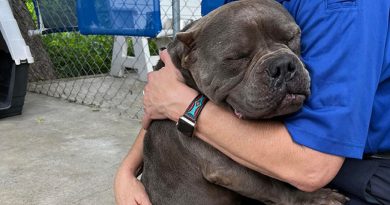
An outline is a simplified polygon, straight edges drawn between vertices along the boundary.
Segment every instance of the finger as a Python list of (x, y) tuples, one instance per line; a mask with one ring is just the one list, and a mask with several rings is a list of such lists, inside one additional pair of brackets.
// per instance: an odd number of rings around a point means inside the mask
[(116, 203), (118, 205), (138, 205), (138, 202), (133, 198), (124, 198), (121, 200), (117, 200)]
[(144, 193), (140, 195), (137, 201), (139, 204), (144, 205), (152, 205), (152, 204), (149, 199), (149, 198), (146, 193)]
[(146, 130), (149, 126), (151, 121), (150, 117), (146, 114), (144, 114), (144, 116), (142, 120), (142, 125), (143, 129), (145, 129)]
[[(153, 71), (148, 73), (147, 74), (147, 82), (149, 82), (153, 79), (156, 73), (157, 72), (159, 71)], [(148, 85), (148, 83), (144, 86), (144, 90)], [(165, 67), (160, 68), (162, 69)]]
[(176, 67), (173, 63), (171, 58), (167, 50), (168, 49), (164, 49), (166, 50), (160, 51), (160, 59), (164, 62), (165, 66), (166, 67), (161, 68), (160, 71), (165, 70), (169, 71), (173, 71), (179, 80), (183, 82), (184, 80), (184, 79), (180, 71)]
[(139, 203), (134, 199), (133, 199), (126, 204), (127, 205), (139, 205)]
[(164, 62), (165, 66), (169, 67), (173, 66), (174, 68), (174, 65), (169, 54), (167, 49), (166, 49), (160, 52), (160, 59)]

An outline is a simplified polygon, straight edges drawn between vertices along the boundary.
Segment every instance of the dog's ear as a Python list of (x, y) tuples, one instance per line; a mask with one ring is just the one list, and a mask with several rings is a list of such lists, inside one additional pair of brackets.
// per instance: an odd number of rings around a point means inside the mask
[(176, 35), (176, 39), (181, 42), (189, 48), (193, 48), (195, 44), (195, 40), (197, 36), (199, 33), (199, 28), (192, 28), (186, 31), (178, 32)]
[(189, 48), (191, 48), (194, 46), (194, 42), (196, 38), (199, 33), (200, 27), (199, 22), (201, 21), (197, 20), (195, 21), (193, 21), (184, 27), (181, 31), (176, 34), (176, 39), (182, 43)]
[(196, 20), (185, 27), (182, 31), (177, 33), (175, 40), (168, 45), (168, 50), (175, 66), (179, 69), (183, 76), (187, 85), (194, 89), (199, 90), (188, 68), (190, 64), (196, 60), (192, 52), (194, 51), (195, 41), (198, 29), (195, 29), (196, 24)]
[[(189, 70), (188, 69), (189, 64), (194, 60), (193, 56), (191, 52), (192, 49), (185, 43), (177, 38), (176, 39), (176, 40), (172, 42), (168, 45), (168, 51), (174, 64), (179, 70), (183, 76), (187, 85), (194, 89), (199, 90)], [(187, 32), (180, 32), (181, 34)], [(192, 41), (188, 43), (192, 44)], [(179, 33), (176, 35), (179, 36)]]
[(187, 68), (189, 64), (195, 63), (193, 62), (196, 61), (195, 57), (193, 53), (195, 49), (195, 39), (196, 39), (199, 32), (199, 28), (195, 22), (183, 29), (183, 31), (177, 33), (176, 36), (175, 42), (177, 42), (175, 47), (180, 55), (181, 66), (184, 68)]
[(184, 44), (188, 47), (190, 48), (193, 47), (193, 43), (195, 38), (194, 37), (194, 33), (190, 31), (185, 31), (187, 32), (180, 32), (176, 34), (176, 36), (177, 40), (178, 40)]

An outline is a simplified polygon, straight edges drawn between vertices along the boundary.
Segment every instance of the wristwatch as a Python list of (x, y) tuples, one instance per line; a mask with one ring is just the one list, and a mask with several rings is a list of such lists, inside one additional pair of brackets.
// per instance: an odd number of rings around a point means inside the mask
[(178, 130), (183, 134), (189, 137), (192, 137), (194, 132), (198, 116), (204, 107), (208, 100), (208, 98), (202, 94), (199, 94), (191, 103), (188, 107), (183, 115), (179, 119), (176, 125)]

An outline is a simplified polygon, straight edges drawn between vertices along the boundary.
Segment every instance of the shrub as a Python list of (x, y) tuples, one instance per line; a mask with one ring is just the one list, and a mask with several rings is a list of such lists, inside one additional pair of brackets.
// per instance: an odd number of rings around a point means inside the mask
[(83, 76), (84, 75), (92, 75), (106, 73), (109, 71), (111, 64), (111, 57), (113, 41), (113, 37), (109, 36), (83, 36), (76, 32), (72, 33), (69, 32), (65, 33), (47, 34), (42, 38), (51, 59), (55, 67), (58, 77), (62, 78)]

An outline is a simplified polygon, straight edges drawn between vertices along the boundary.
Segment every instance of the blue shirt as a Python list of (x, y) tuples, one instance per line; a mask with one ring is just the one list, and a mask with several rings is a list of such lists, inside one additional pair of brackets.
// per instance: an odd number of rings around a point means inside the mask
[(302, 30), (301, 46), (302, 58), (311, 76), (311, 95), (300, 111), (285, 120), (285, 124), (294, 141), (300, 144), (325, 153), (352, 158), (362, 158), (364, 153), (374, 153), (390, 151), (390, 13), (390, 0), (277, 0), (288, 10)]
[(352, 158), (362, 158), (363, 154), (390, 151), (390, 21), (390, 0), (291, 0), (281, 2), (294, 18), (302, 31), (301, 46), (302, 58), (310, 74), (312, 81), (311, 89), (312, 95), (306, 102), (302, 110), (285, 121), (286, 126), (295, 142), (322, 152)]

